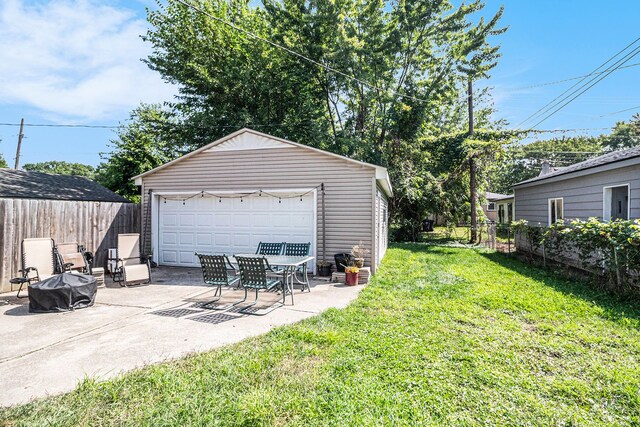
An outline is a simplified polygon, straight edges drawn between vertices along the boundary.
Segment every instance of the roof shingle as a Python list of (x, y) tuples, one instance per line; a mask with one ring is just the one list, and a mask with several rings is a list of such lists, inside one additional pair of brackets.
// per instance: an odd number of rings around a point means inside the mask
[(87, 178), (77, 176), (49, 174), (40, 172), (6, 169), (0, 169), (0, 198), (50, 199), (55, 200), (113, 202), (126, 203), (130, 201), (95, 182)]
[(629, 149), (617, 151), (613, 152), (578, 163), (556, 170), (547, 174), (526, 180), (513, 185), (514, 187), (521, 185), (544, 180), (549, 178), (567, 174), (608, 164), (620, 161), (631, 159), (636, 157), (640, 157), (640, 146)]

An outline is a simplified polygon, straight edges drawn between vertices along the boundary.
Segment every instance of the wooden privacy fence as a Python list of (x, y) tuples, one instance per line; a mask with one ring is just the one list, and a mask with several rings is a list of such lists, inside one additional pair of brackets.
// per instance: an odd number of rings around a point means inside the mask
[(116, 247), (117, 234), (140, 232), (140, 206), (132, 203), (73, 201), (43, 200), (35, 199), (0, 199), (0, 291), (4, 292), (12, 290), (8, 280), (19, 275), (18, 270), (22, 268), (21, 261), (21, 241), (26, 238), (51, 237), (57, 243), (76, 241), (85, 246), (87, 250), (93, 252), (95, 257), (94, 266), (105, 267), (108, 255), (108, 249)]

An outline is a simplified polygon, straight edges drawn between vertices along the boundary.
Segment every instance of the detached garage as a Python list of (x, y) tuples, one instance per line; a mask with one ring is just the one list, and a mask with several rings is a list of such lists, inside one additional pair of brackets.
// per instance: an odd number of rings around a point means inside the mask
[(393, 194), (386, 168), (355, 160), (248, 129), (242, 129), (173, 161), (135, 177), (135, 181), (142, 189), (143, 240), (157, 264), (171, 266), (199, 266), (195, 253), (254, 253), (259, 242), (311, 242), (311, 255), (322, 261), (324, 250), (326, 260), (332, 262), (334, 253), (349, 252), (353, 245), (361, 243), (371, 252), (365, 262), (375, 271), (387, 248), (388, 222), (388, 199)]

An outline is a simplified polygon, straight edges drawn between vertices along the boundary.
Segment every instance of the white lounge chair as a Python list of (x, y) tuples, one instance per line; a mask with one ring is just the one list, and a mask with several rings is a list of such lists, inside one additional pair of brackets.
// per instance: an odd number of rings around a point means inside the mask
[(59, 261), (61, 271), (78, 271), (76, 272), (91, 274), (91, 265), (87, 258), (89, 258), (89, 253), (85, 252), (84, 247), (75, 242), (71, 242), (67, 243), (62, 243), (55, 246), (56, 251)]
[(19, 296), (24, 285), (43, 280), (53, 276), (56, 274), (55, 268), (56, 262), (54, 251), (54, 241), (50, 238), (30, 238), (22, 240), (22, 269), (20, 270), (21, 276), (10, 280), (11, 283), (20, 284), (17, 295), (19, 299), (27, 296)]
[(119, 282), (124, 286), (149, 283), (151, 279), (150, 263), (149, 257), (141, 254), (140, 249), (140, 234), (136, 233), (132, 234), (119, 234), (117, 238), (117, 258), (116, 271), (114, 275), (114, 281)]

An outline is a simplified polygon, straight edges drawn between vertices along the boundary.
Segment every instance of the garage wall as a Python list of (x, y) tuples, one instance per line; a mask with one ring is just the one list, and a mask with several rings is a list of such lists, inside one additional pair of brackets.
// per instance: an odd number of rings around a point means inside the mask
[[(375, 179), (375, 168), (302, 148), (283, 144), (282, 148), (203, 152), (193, 155), (143, 178), (143, 213), (147, 212), (149, 189), (155, 192), (170, 191), (224, 191), (270, 189), (312, 188), (325, 183), (326, 237), (327, 260), (333, 263), (333, 254), (340, 252), (349, 252), (351, 247), (361, 241), (374, 255), (372, 218), (375, 196), (371, 181)], [(318, 189), (317, 212), (317, 248), (318, 260), (322, 259), (322, 197)], [(145, 245), (150, 249), (150, 234), (146, 233)], [(146, 228), (149, 217), (145, 213), (143, 220)], [(371, 258), (366, 260), (367, 265), (371, 265)]]

